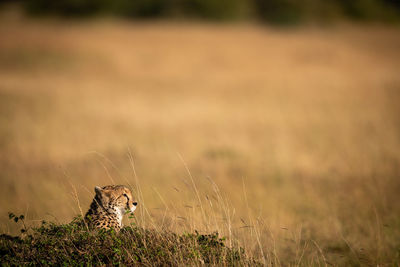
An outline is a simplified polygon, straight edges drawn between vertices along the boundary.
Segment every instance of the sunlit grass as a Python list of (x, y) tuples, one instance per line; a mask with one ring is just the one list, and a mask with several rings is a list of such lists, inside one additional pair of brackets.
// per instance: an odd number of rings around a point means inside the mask
[(7, 220), (9, 211), (25, 215), (27, 223), (34, 224), (44, 219), (65, 223), (88, 208), (95, 186), (116, 183), (132, 186), (139, 204), (134, 223), (145, 229), (167, 230), (179, 233), (199, 231), (204, 234), (216, 231), (227, 238), (227, 244), (244, 246), (249, 256), (267, 264), (295, 265), (329, 263), (336, 265), (393, 264), (399, 261), (400, 219), (399, 191), (400, 131), (398, 118), (400, 98), (400, 58), (398, 30), (377, 27), (359, 28), (343, 26), (326, 30), (312, 28), (283, 31), (249, 25), (225, 25), (135, 24), (101, 21), (84, 23), (18, 21), (0, 25), (0, 64), (0, 218), (2, 233), (17, 233), (17, 228)]

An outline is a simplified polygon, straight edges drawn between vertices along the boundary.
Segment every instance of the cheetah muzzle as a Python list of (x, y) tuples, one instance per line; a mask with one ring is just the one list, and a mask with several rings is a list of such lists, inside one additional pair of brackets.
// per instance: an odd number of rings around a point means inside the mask
[(124, 214), (129, 212), (133, 213), (138, 203), (133, 201), (131, 190), (125, 186), (121, 185), (109, 185), (102, 187), (95, 186), (95, 196), (85, 216), (85, 221), (90, 228), (114, 229), (118, 232), (122, 227), (122, 219)]

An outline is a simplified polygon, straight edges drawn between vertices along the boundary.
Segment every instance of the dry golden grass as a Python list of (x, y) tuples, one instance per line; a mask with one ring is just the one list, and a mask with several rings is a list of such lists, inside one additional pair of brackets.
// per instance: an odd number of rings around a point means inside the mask
[(0, 28), (0, 232), (16, 232), (16, 227), (8, 222), (7, 211), (24, 214), (31, 223), (45, 219), (67, 222), (89, 206), (95, 185), (118, 183), (132, 186), (140, 204), (136, 214), (136, 223), (144, 228), (169, 229), (176, 232), (191, 231), (209, 232), (217, 230), (233, 244), (237, 242), (252, 256), (267, 264), (285, 265), (326, 264), (340, 265), (395, 264), (400, 261), (400, 74), (400, 35), (398, 29), (388, 29), (377, 26), (339, 26), (328, 28), (273, 29), (252, 25), (222, 25), (163, 23), (132, 23), (113, 21), (65, 22), (3, 19)]

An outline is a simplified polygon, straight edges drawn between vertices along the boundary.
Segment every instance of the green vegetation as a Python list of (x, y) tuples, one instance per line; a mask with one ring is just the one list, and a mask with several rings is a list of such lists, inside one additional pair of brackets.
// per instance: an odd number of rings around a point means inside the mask
[(23, 2), (29, 12), (36, 14), (56, 14), (66, 16), (83, 16), (105, 14), (134, 18), (184, 17), (194, 17), (215, 20), (229, 20), (243, 18), (256, 18), (271, 23), (292, 24), (310, 20), (324, 21), (342, 17), (360, 20), (391, 21), (398, 20), (400, 7), (398, 1), (388, 0), (359, 0), (355, 1), (333, 0), (305, 0), (301, 1), (287, 0), (233, 0), (229, 1), (223, 0), (138, 0), (134, 1), (124, 0), (105, 1), (85, 0), (61, 0), (57, 1), (47, 0), (32, 0)]
[[(43, 221), (41, 226), (28, 230), (24, 224), (21, 237), (14, 237), (4, 234), (0, 235), (0, 261), (6, 265), (22, 265), (27, 264), (67, 266), (76, 265), (113, 265), (120, 264), (127, 265), (138, 264), (154, 266), (167, 265), (171, 266), (182, 265), (191, 265), (203, 263), (208, 264), (237, 265), (257, 265), (257, 262), (246, 258), (242, 248), (229, 248), (224, 243), (224, 238), (220, 238), (218, 233), (204, 235), (197, 232), (193, 234), (188, 233), (180, 235), (168, 231), (160, 232), (153, 230), (146, 230), (135, 226), (125, 227), (118, 234), (112, 230), (88, 231), (81, 217), (76, 217), (71, 223), (59, 225)], [(18, 217), (10, 213), (9, 217), (16, 222), (25, 220), (23, 215)]]
[[(247, 257), (269, 266), (396, 266), (400, 261), (400, 86), (400, 28), (391, 26), (338, 24), (333, 27), (297, 27), (290, 30), (246, 24), (130, 22), (125, 20), (70, 21), (55, 19), (32, 19), (11, 13), (0, 22), (0, 200), (0, 234), (19, 235), (20, 225), (8, 219), (7, 211), (25, 215), (26, 225), (35, 225), (42, 220), (69, 223), (75, 215), (85, 213), (93, 199), (95, 185), (124, 184), (133, 189), (135, 199), (139, 204), (134, 221), (138, 231), (153, 229), (150, 233), (165, 241), (169, 233), (218, 233), (226, 238), (225, 245), (230, 248), (243, 247)], [(30, 230), (19, 238), (23, 240), (34, 233)], [(125, 218), (124, 225), (130, 225), (130, 218)]]

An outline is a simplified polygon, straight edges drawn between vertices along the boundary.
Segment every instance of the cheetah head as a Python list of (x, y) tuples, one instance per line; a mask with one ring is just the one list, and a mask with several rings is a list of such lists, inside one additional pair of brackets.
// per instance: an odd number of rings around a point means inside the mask
[(133, 197), (130, 189), (125, 186), (121, 185), (109, 185), (102, 187), (96, 186), (95, 188), (96, 198), (100, 205), (107, 211), (115, 214), (122, 215), (129, 212), (134, 212), (138, 203), (133, 201)]

